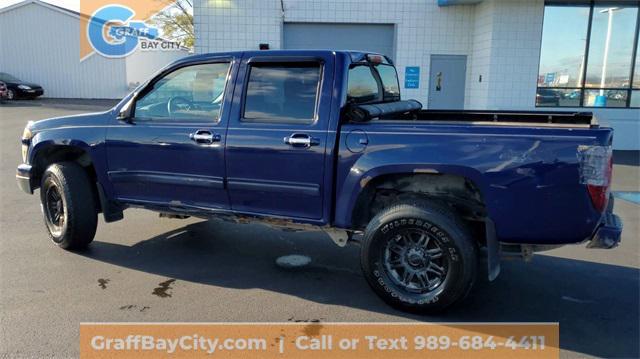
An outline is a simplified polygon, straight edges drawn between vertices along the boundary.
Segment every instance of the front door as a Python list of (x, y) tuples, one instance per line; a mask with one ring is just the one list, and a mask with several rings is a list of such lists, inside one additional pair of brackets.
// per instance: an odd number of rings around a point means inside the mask
[(189, 206), (225, 209), (229, 208), (228, 197), (224, 188), (225, 167), (224, 162), (224, 137), (233, 88), (226, 85), (231, 77), (232, 59), (225, 58), (212, 62), (193, 64), (176, 68), (158, 76), (140, 94), (133, 105), (134, 110), (132, 117), (108, 128), (107, 141), (108, 174), (117, 198), (123, 202), (184, 208)]
[(234, 211), (310, 219), (321, 219), (323, 206), (325, 164), (325, 154), (330, 111), (333, 67), (333, 57), (300, 57), (280, 55), (248, 57), (243, 60), (235, 95), (236, 102), (241, 106), (234, 106), (227, 134), (227, 181), (231, 206)]
[(464, 109), (466, 70), (467, 57), (463, 55), (431, 55), (431, 62), (428, 99), (428, 109), (436, 109), (459, 110)]

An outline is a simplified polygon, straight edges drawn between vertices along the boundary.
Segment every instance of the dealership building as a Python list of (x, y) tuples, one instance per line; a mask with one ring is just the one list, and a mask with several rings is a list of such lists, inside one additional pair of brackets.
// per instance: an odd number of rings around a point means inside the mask
[(189, 50), (180, 47), (174, 51), (147, 51), (139, 48), (127, 57), (108, 58), (93, 52), (84, 58), (80, 58), (80, 45), (81, 17), (89, 17), (75, 11), (38, 0), (25, 0), (3, 8), (0, 0), (0, 72), (7, 73), (24, 81), (40, 84), (45, 90), (44, 97), (62, 98), (113, 99), (125, 97), (137, 84), (143, 82), (168, 63), (189, 55)]
[(559, 110), (594, 112), (601, 123), (615, 127), (615, 149), (640, 150), (640, 51), (638, 41), (640, 10), (640, 1), (445, 0), (195, 0), (194, 15), (197, 53), (265, 48), (274, 49), (348, 49), (385, 53), (397, 64), (404, 99), (418, 99), (426, 108), (439, 109), (552, 111)]

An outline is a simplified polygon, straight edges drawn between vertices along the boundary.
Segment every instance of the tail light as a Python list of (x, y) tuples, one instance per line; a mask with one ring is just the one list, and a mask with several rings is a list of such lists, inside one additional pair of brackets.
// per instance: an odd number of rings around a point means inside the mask
[(580, 178), (580, 183), (586, 185), (593, 205), (597, 211), (602, 212), (606, 209), (608, 203), (610, 187), (612, 176), (612, 150), (611, 146), (579, 146), (578, 151)]

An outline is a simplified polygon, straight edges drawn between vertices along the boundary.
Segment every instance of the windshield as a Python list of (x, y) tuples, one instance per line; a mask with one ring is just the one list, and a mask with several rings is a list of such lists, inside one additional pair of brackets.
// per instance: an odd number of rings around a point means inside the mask
[(0, 81), (11, 82), (20, 82), (20, 80), (13, 76), (9, 74), (0, 72)]
[(361, 104), (365, 103), (386, 102), (400, 101), (400, 92), (398, 79), (396, 70), (394, 66), (387, 64), (381, 64), (359, 63), (351, 66), (349, 72), (347, 98), (347, 102)]

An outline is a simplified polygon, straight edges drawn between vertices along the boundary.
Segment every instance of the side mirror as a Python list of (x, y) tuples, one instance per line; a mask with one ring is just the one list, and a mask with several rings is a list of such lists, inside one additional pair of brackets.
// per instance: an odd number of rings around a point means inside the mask
[(120, 110), (120, 111), (116, 117), (118, 121), (122, 121), (130, 123), (132, 123), (132, 106), (136, 97), (135, 93), (131, 98)]

